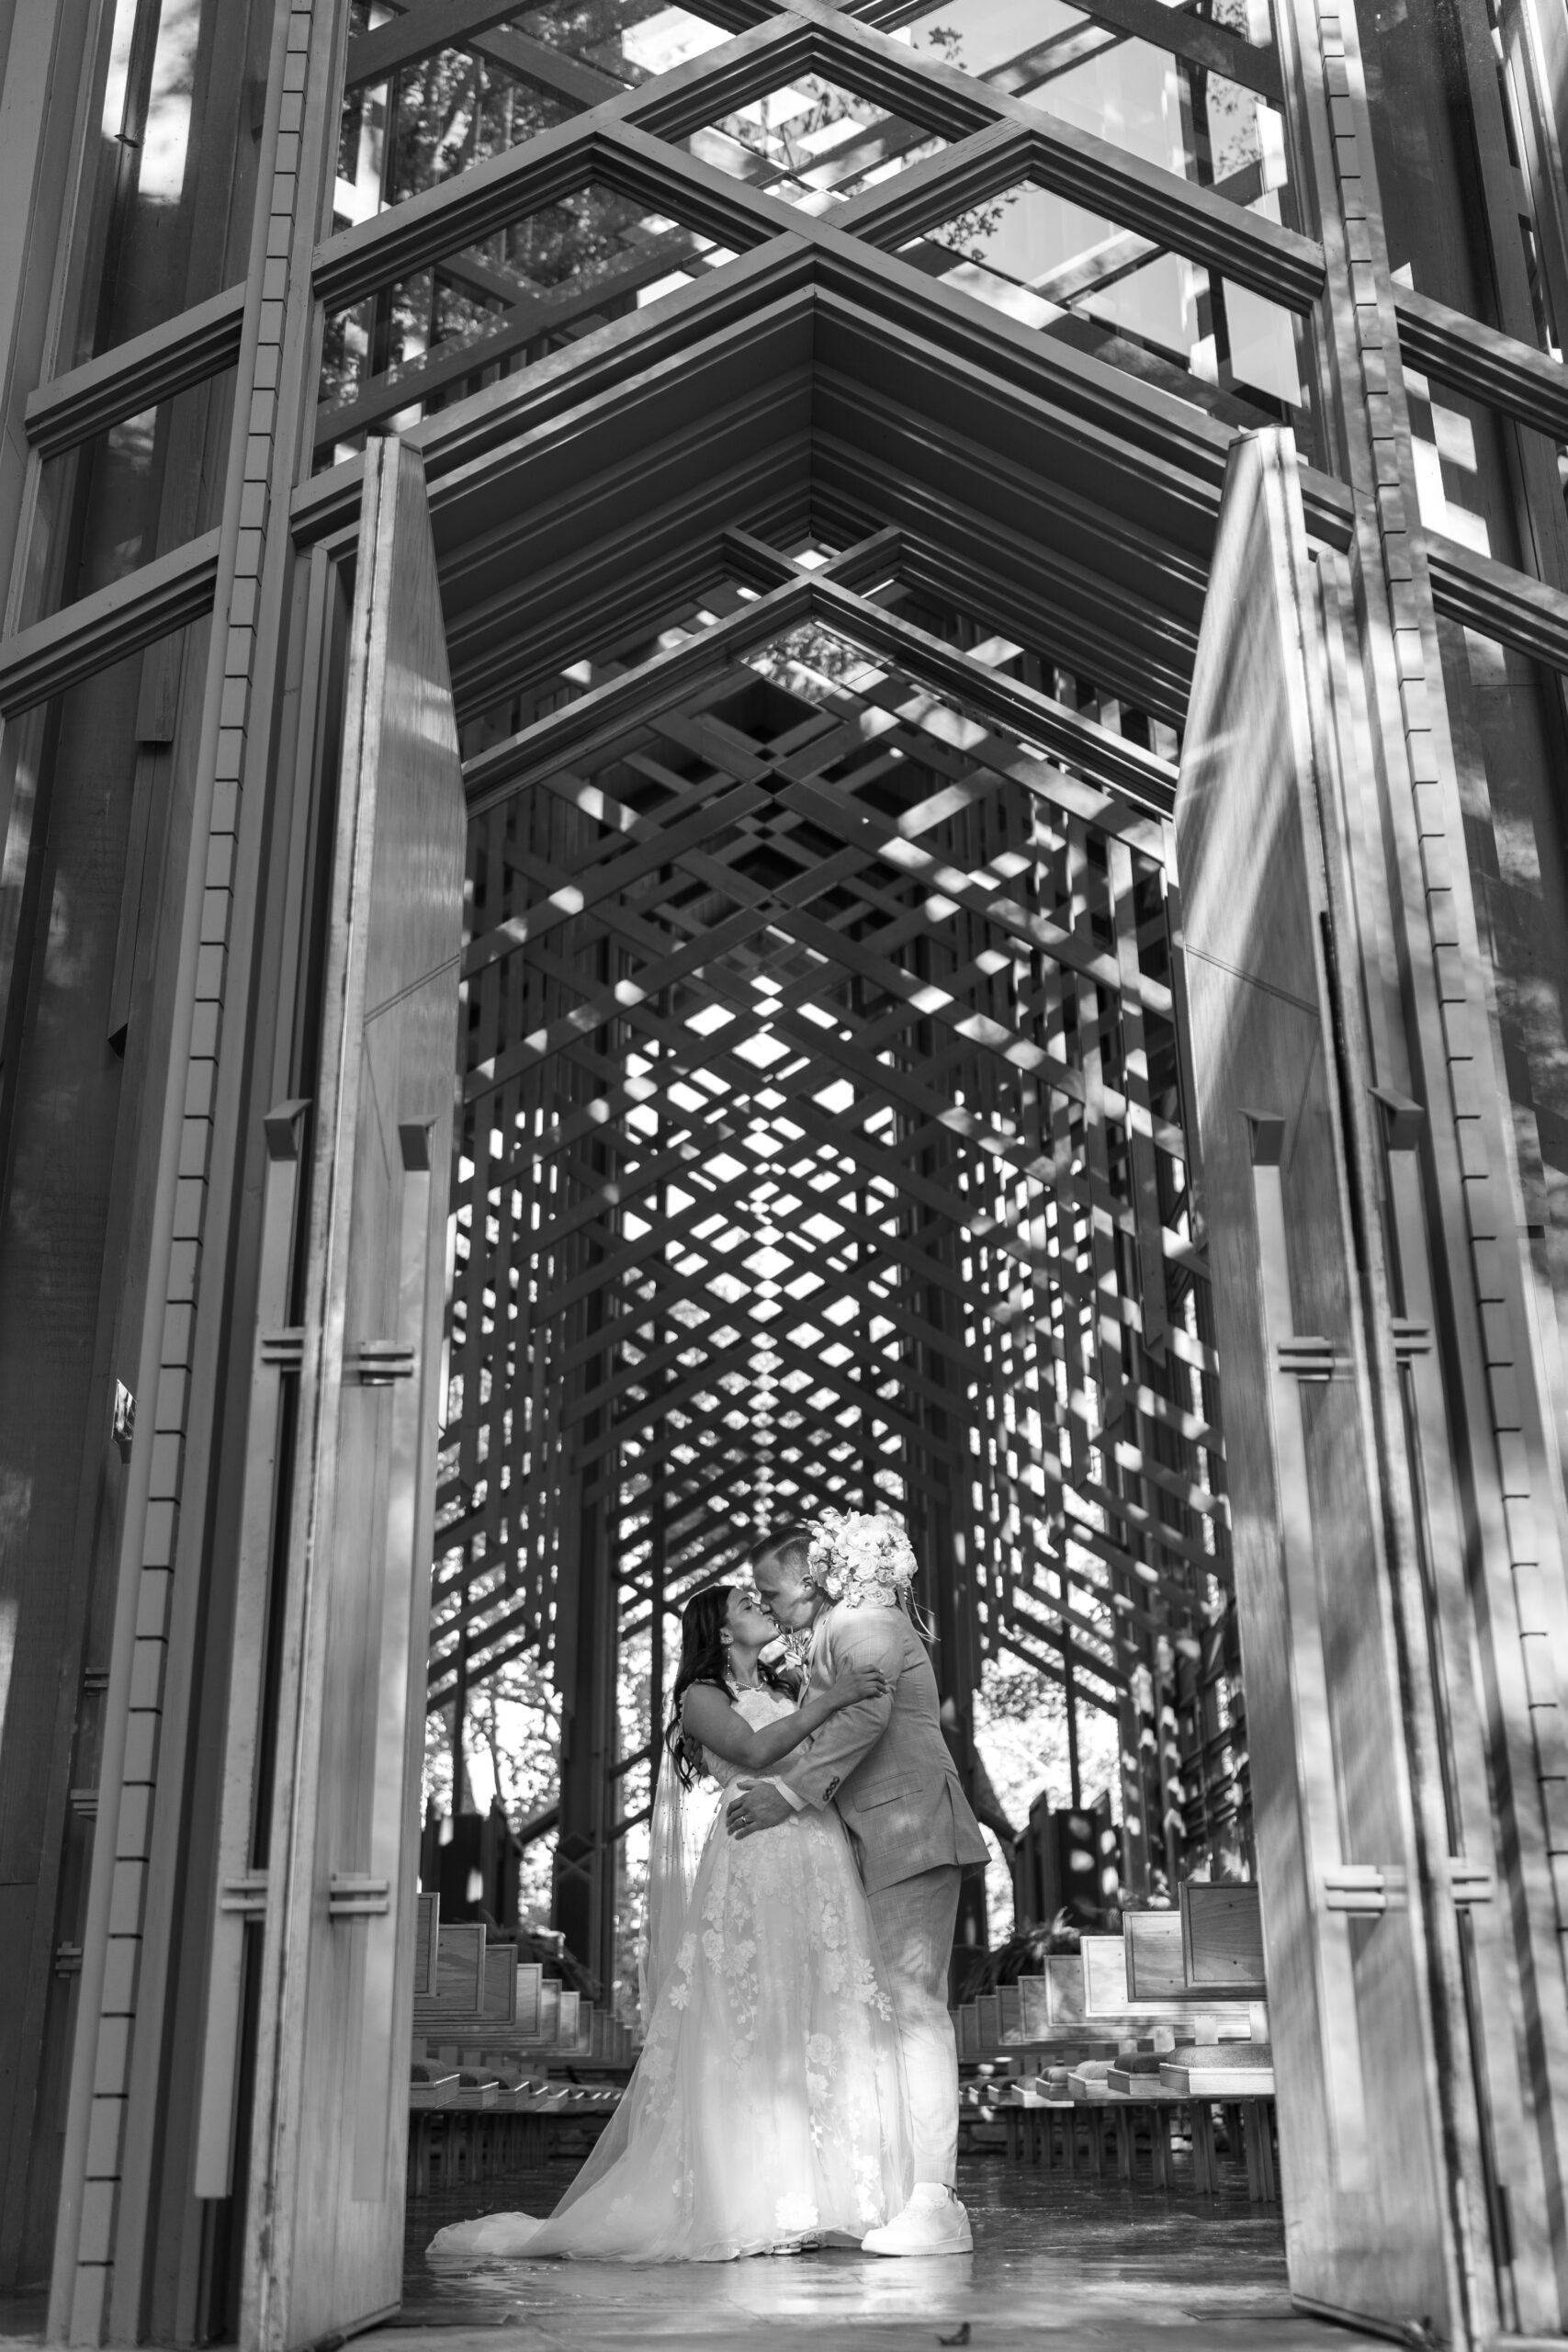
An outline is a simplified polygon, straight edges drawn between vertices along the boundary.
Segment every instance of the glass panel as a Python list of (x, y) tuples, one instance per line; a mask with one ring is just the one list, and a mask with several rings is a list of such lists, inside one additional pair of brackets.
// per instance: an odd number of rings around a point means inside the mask
[[(402, 69), (393, 82), (364, 85), (347, 92), (342, 118), (333, 225), (343, 227), (374, 216), (378, 211), (554, 127), (579, 109), (563, 93), (543, 89), (474, 51), (451, 47)], [(391, 11), (354, 0), (352, 29), (362, 32), (391, 19)]]
[[(360, 220), (497, 153), (513, 148), (617, 91), (670, 70), (732, 36), (685, 8), (658, 6), (656, 0), (558, 0), (556, 6), (524, 10), (463, 45), (446, 48), (401, 70), (394, 79), (349, 90), (343, 111), (334, 213), (339, 226)], [(397, 19), (382, 0), (351, 0), (351, 33), (359, 34)]]
[[(1404, 371), (1410, 423), (1412, 454), (1423, 525), (1471, 549), (1523, 571), (1552, 580), (1549, 509), (1555, 491), (1568, 484), (1568, 447), (1524, 426), (1511, 427), (1507, 419), (1485, 402), (1407, 366)], [(1546, 531), (1522, 529), (1515, 469), (1521, 458), (1529, 469), (1533, 511), (1548, 524)]]
[(1500, 243), (1517, 234), (1529, 297), (1528, 306), (1503, 298), (1486, 244), (1487, 195), (1477, 172), (1476, 136), (1467, 103), (1456, 106), (1448, 16), (1430, 0), (1403, 0), (1368, 12), (1360, 40), (1382, 219), (1393, 274), (1420, 291), (1561, 357), (1564, 303), (1561, 236), (1543, 215), (1539, 125), (1551, 111), (1551, 97), (1538, 91), (1522, 106), (1536, 71), (1519, 12), (1490, 6), (1478, 10), (1477, 40), (1491, 38), (1496, 62), (1495, 87), (1512, 182), (1505, 209), (1493, 219), (1490, 236)]
[(685, 141), (686, 149), (700, 159), (815, 214), (894, 175), (912, 163), (941, 152), (946, 141), (886, 111), (879, 104), (814, 74), (805, 74), (784, 88), (768, 94)]
[(394, 414), (400, 429), (502, 375), (513, 374), (611, 319), (628, 314), (731, 257), (728, 250), (611, 188), (593, 183), (508, 225), (483, 242), (326, 320), (318, 425), (318, 463), (331, 463), (360, 445), (367, 424)]
[(220, 504), (237, 371), (231, 368), (173, 398), (115, 424), (93, 439), (45, 460), (40, 469), (39, 512), (55, 545), (71, 549), (63, 572), (51, 582), (36, 618), (98, 591), (210, 527)]
[(524, 11), (513, 20), (522, 32), (561, 50), (624, 83), (634, 85), (669, 71), (733, 37), (731, 32), (682, 7), (661, 5), (661, 0), (555, 0), (555, 5)]
[(74, 322), (62, 337), (61, 373), (166, 322), (244, 276), (259, 151), (254, 137), (234, 138), (236, 125), (250, 105), (236, 79), (222, 94), (209, 94), (206, 119), (196, 118), (197, 92), (209, 73), (202, 62), (225, 37), (221, 21), (231, 0), (163, 0), (159, 6), (116, 0), (104, 26), (108, 50), (99, 132), (81, 217), (86, 229)]
[(1514, 560), (1514, 548), (1495, 549), (1488, 526), (1488, 486), (1495, 492), (1497, 482), (1483, 485), (1483, 458), (1492, 459), (1486, 472), (1494, 472), (1496, 453), (1490, 447), (1495, 423), (1489, 412), (1440, 386), (1434, 389), (1421, 373), (1406, 367), (1404, 375), (1410, 416), (1412, 450), (1422, 523), (1483, 555), (1501, 554), (1506, 560)]
[[(1476, 906), (1482, 956), (1490, 967), (1518, 1170), (1526, 1248), (1535, 1280), (1538, 1318), (1548, 1339), (1541, 1351), (1561, 1415), (1568, 1409), (1563, 1367), (1568, 1364), (1568, 840), (1561, 783), (1568, 759), (1561, 679), (1517, 651), (1443, 616), (1438, 623), (1445, 689), (1463, 800), (1464, 841)], [(1446, 477), (1464, 470), (1445, 458)]]
[[(936, 57), (1158, 166), (1247, 203), (1287, 182), (1282, 118), (1274, 107), (1234, 83), (1179, 59), (1149, 42), (1126, 37), (1056, 0), (973, 0), (960, 11), (945, 6), (921, 12), (899, 31), (918, 56)], [(1218, 0), (1212, 19), (1258, 43), (1269, 39), (1267, 1)]]
[(932, 276), (1053, 337), (1161, 387), (1230, 422), (1244, 424), (1281, 417), (1304, 433), (1308, 424), (1296, 322), (1289, 311), (1031, 182), (1021, 182), (903, 247), (903, 257)]

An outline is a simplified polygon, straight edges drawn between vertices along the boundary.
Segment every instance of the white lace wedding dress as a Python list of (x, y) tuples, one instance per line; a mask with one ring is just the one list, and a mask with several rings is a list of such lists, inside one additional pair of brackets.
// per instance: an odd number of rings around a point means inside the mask
[[(822, 2232), (861, 2236), (903, 2207), (910, 2181), (899, 2049), (861, 1884), (844, 1829), (832, 1809), (804, 1811), (779, 1827), (739, 1840), (728, 1836), (721, 1806), (701, 1856), (675, 1965), (659, 1994), (642, 2054), (616, 2115), (550, 2219), (500, 2213), (440, 2231), (428, 2251), (438, 2260), (523, 2254), (627, 2261), (717, 2260), (766, 2252)], [(765, 1689), (743, 1691), (737, 1704), (753, 1727), (777, 1719), (793, 1702)], [(710, 1770), (724, 1787), (740, 1770), (710, 1758)]]

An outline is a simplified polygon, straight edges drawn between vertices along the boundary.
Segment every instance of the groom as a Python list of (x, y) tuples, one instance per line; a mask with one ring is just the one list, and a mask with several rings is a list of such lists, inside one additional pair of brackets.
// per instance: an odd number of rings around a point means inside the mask
[(792, 1525), (770, 1533), (752, 1554), (756, 1589), (777, 1623), (787, 1631), (811, 1627), (810, 1685), (820, 1690), (848, 1664), (876, 1666), (886, 1678), (887, 1690), (838, 1713), (773, 1775), (744, 1787), (728, 1806), (728, 1829), (740, 1838), (777, 1826), (803, 1807), (836, 1804), (850, 1834), (889, 1981), (909, 2092), (914, 2189), (905, 2210), (863, 2240), (864, 2251), (891, 2256), (964, 2253), (973, 2245), (967, 2213), (953, 2193), (958, 2120), (957, 2063), (946, 1989), (963, 1864), (986, 1861), (987, 1851), (942, 1735), (937, 1682), (927, 1651), (909, 1619), (896, 1607), (837, 1604), (810, 1579), (810, 1527)]

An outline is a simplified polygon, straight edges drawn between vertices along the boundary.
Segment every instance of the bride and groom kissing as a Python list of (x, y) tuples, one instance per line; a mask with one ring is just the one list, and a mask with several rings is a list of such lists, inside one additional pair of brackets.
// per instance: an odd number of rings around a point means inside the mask
[[(645, 2047), (615, 2117), (552, 2215), (493, 2214), (440, 2231), (429, 2251), (438, 2260), (518, 2254), (626, 2261), (719, 2260), (849, 2241), (889, 2257), (966, 2254), (972, 2245), (968, 2216), (953, 2193), (958, 2120), (957, 2063), (946, 1988), (962, 1868), (987, 1856), (942, 1733), (936, 1677), (909, 1609), (916, 1559), (902, 1529), (881, 1515), (832, 1512), (770, 1533), (750, 1555), (754, 1585), (714, 1585), (690, 1601), (650, 1838)], [(703, 1773), (718, 1781), (724, 1799), (699, 1851), (688, 1822), (686, 1792)], [(803, 1687), (762, 1659), (782, 1633), (810, 1634)]]

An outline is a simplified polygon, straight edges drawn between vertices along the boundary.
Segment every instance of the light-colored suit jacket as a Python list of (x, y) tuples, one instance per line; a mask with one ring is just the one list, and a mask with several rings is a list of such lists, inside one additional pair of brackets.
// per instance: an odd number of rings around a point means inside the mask
[(937, 1682), (925, 1646), (908, 1618), (897, 1610), (868, 1607), (852, 1610), (840, 1602), (816, 1623), (809, 1688), (820, 1691), (846, 1664), (874, 1664), (892, 1686), (885, 1695), (840, 1711), (769, 1777), (798, 1806), (837, 1804), (850, 1836), (868, 1894), (943, 1864), (984, 1862), (988, 1855), (942, 1733)]

